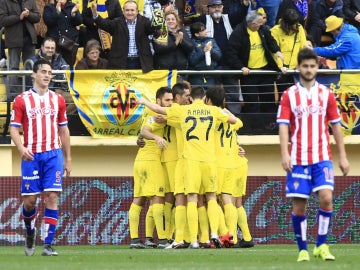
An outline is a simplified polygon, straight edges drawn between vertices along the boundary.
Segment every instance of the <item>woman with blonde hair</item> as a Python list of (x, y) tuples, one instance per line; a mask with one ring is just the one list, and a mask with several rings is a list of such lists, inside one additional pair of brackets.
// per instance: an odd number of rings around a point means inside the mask
[(159, 37), (153, 40), (154, 56), (154, 65), (155, 69), (174, 69), (183, 70), (187, 69), (188, 65), (188, 55), (192, 52), (193, 48), (193, 44), (189, 36), (188, 36), (183, 28), (177, 13), (174, 9), (169, 9), (164, 13), (165, 25), (167, 30), (161, 32)]

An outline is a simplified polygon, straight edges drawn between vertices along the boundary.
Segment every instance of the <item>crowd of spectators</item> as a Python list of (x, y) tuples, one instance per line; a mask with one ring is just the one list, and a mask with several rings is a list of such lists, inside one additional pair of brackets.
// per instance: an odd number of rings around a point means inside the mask
[[(41, 48), (37, 56), (41, 56), (45, 49), (42, 40), (56, 42), (56, 53), (64, 59), (70, 69), (141, 69), (144, 73), (156, 69), (203, 70), (227, 70), (236, 69), (244, 71), (241, 75), (215, 75), (197, 74), (189, 76), (184, 75), (182, 79), (190, 81), (192, 85), (200, 85), (206, 87), (222, 85), (226, 92), (227, 108), (239, 117), (241, 112), (260, 113), (275, 111), (276, 101), (273, 97), (274, 82), (278, 84), (281, 93), (287, 85), (292, 83), (292, 76), (286, 76), (287, 69), (295, 69), (297, 52), (306, 45), (306, 39), (311, 40), (315, 51), (320, 55), (338, 62), (337, 68), (359, 68), (360, 56), (357, 52), (359, 36), (360, 18), (360, 0), (198, 0), (194, 1), (178, 0), (84, 0), (80, 1), (62, 0), (0, 0), (0, 24), (4, 29), (5, 46), (8, 50), (8, 69), (15, 70), (19, 69), (21, 56), (23, 62), (35, 56), (35, 48)], [(284, 76), (251, 76), (251, 70), (270, 70), (282, 72)], [(76, 64), (76, 53), (79, 46), (84, 48), (83, 60)], [(58, 42), (63, 39), (70, 39), (71, 47), (66, 47)], [(342, 49), (335, 52), (332, 44), (341, 45)]]

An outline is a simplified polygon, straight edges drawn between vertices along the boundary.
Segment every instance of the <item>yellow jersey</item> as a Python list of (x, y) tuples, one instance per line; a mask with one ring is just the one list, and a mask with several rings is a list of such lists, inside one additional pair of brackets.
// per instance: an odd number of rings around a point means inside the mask
[[(137, 154), (135, 160), (160, 160), (162, 150), (160, 149), (155, 140), (149, 140), (144, 138), (145, 144), (145, 146), (139, 149)], [(142, 128), (145, 126), (149, 126), (154, 134), (160, 137), (163, 137), (164, 131), (164, 124), (156, 123), (154, 119), (155, 113), (147, 109), (145, 109), (143, 116), (143, 121)]]
[(166, 108), (168, 119), (172, 120), (179, 121), (184, 145), (183, 152), (183, 157), (186, 159), (200, 161), (205, 161), (212, 162), (216, 160), (215, 155), (215, 128), (221, 123), (226, 123), (230, 116), (221, 110), (221, 108), (204, 104), (202, 100), (195, 100), (192, 104), (180, 106), (177, 106)]
[(239, 118), (235, 124), (221, 123), (218, 127), (215, 132), (216, 143), (215, 144), (215, 149), (217, 156), (217, 166), (223, 168), (236, 168), (236, 164), (234, 164), (234, 151), (237, 155), (238, 148), (237, 143), (237, 135), (236, 131), (242, 127), (243, 125), (242, 121)]

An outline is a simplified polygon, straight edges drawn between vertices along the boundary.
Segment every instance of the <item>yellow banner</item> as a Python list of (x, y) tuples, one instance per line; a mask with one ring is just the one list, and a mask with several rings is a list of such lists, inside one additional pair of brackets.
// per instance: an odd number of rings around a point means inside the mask
[(140, 131), (141, 124), (144, 107), (136, 104), (138, 98), (143, 97), (155, 103), (155, 95), (158, 88), (165, 86), (171, 87), (176, 82), (177, 72), (170, 70), (155, 70), (145, 74), (140, 70), (71, 70), (66, 72), (67, 80), (69, 83), (69, 88), (81, 120), (93, 138), (101, 138), (120, 137), (137, 136)]

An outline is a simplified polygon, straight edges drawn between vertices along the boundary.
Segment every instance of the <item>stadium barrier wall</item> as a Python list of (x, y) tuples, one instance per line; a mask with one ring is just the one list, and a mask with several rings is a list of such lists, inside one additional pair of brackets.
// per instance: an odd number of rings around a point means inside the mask
[[(57, 230), (54, 242), (57, 245), (96, 245), (109, 244), (116, 245), (129, 244), (128, 210), (132, 201), (133, 189), (133, 177), (72, 177), (65, 180), (59, 203), (60, 210)], [(285, 177), (248, 177), (247, 194), (244, 198), (244, 206), (248, 215), (250, 230), (255, 242), (259, 244), (277, 244), (294, 243), (294, 236), (291, 223), (291, 201), (285, 198)], [(359, 202), (360, 190), (360, 177), (336, 177), (334, 197), (334, 213), (328, 239), (329, 243), (359, 243), (360, 237), (360, 206)], [(19, 190), (20, 177), (1, 177), (2, 188), (0, 190), (0, 245), (24, 245), (25, 236), (21, 214), (22, 205)], [(316, 196), (312, 196), (307, 210), (309, 243), (315, 243), (317, 232), (316, 214), (318, 207), (318, 201)], [(40, 237), (42, 233), (43, 200), (39, 199), (37, 204), (39, 216), (35, 225), (40, 229), (37, 241), (41, 245)], [(142, 209), (140, 229), (140, 238), (144, 239), (145, 223), (144, 223), (147, 206)]]

